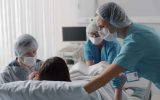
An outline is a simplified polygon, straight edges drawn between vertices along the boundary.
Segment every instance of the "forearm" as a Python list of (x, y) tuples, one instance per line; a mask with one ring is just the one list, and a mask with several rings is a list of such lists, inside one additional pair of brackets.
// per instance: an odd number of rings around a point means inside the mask
[(94, 64), (92, 60), (87, 60), (86, 63), (87, 66), (90, 66)]
[(115, 95), (114, 100), (122, 100), (122, 88), (118, 88), (120, 89), (115, 89)]
[(108, 65), (105, 71), (100, 75), (98, 76), (94, 79), (85, 85), (84, 88), (88, 93), (90, 93), (98, 89), (103, 86), (110, 81), (113, 77), (118, 76), (119, 73), (123, 72), (124, 69), (123, 68), (116, 65), (113, 65), (113, 64), (109, 66)]

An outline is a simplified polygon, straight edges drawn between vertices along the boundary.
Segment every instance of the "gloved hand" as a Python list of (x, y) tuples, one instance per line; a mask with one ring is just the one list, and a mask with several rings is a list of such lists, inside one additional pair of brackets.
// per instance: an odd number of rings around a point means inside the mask
[(111, 82), (112, 87), (116, 89), (118, 88), (122, 88), (126, 81), (126, 76), (123, 74), (119, 75), (121, 76), (115, 77), (113, 78)]

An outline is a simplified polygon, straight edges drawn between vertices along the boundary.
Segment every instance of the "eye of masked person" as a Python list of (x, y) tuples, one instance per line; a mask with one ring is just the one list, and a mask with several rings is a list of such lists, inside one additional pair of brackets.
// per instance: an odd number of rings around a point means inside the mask
[(37, 49), (32, 49), (32, 50), (26, 53), (25, 56), (28, 57), (35, 57), (37, 53)]
[(95, 37), (99, 37), (101, 36), (97, 33), (99, 32), (93, 32), (89, 34), (90, 37), (97, 38)]

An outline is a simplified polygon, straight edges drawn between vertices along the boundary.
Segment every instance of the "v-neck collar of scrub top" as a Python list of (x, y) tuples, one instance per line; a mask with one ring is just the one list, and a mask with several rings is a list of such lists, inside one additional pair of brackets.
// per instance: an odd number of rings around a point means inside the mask
[(133, 32), (132, 31), (132, 30), (135, 24), (136, 23), (133, 23), (129, 26), (128, 31), (126, 34), (125, 38), (124, 39)]
[(20, 66), (17, 62), (17, 57), (16, 59), (12, 61), (9, 65), (10, 66), (15, 66), (20, 67)]

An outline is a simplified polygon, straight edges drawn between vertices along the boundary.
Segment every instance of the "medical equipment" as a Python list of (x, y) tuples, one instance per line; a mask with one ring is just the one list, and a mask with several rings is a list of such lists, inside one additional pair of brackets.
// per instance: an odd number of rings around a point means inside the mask
[(82, 44), (85, 40), (86, 42), (86, 27), (84, 26), (63, 26), (62, 28), (62, 32), (63, 42), (70, 42), (70, 44), (65, 47), (64, 47), (58, 52), (58, 56), (62, 57), (66, 62), (68, 66), (69, 67), (76, 63), (78, 60), (82, 59)]
[(65, 26), (63, 27), (62, 28), (62, 33), (63, 41), (66, 42), (79, 42), (86, 41), (86, 27), (84, 26)]
[(139, 80), (138, 73), (134, 71), (126, 71), (125, 74), (127, 78), (127, 82), (139, 81), (137, 80)]
[(81, 60), (82, 58), (82, 45), (72, 44), (73, 45), (69, 45), (63, 48), (58, 52), (58, 56), (62, 57), (66, 62), (69, 68), (74, 64), (78, 62), (78, 60)]

